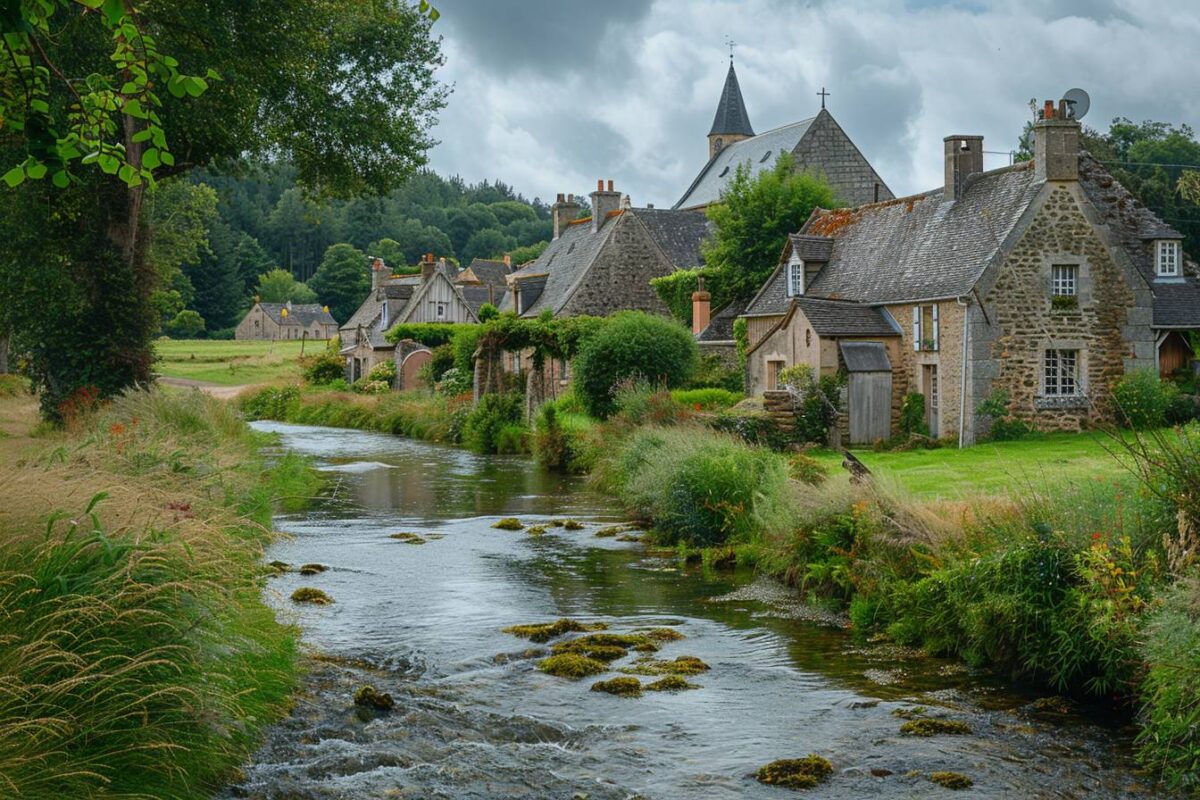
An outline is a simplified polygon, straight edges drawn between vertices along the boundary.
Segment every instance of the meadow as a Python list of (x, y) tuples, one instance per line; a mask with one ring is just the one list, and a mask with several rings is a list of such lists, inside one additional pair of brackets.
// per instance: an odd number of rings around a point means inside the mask
[(154, 345), (157, 357), (156, 370), (160, 376), (224, 385), (243, 385), (300, 379), (299, 361), (300, 354), (311, 355), (324, 351), (327, 341), (280, 340), (276, 341), (248, 340), (176, 340), (163, 338), (156, 341)]

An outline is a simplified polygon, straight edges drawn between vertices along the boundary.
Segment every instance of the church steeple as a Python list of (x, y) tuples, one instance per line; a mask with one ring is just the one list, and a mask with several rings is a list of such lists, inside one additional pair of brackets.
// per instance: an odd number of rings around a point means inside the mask
[(731, 56), (729, 68), (712, 127), (708, 135), (710, 159), (726, 146), (732, 143), (755, 135), (750, 123), (743, 99)]

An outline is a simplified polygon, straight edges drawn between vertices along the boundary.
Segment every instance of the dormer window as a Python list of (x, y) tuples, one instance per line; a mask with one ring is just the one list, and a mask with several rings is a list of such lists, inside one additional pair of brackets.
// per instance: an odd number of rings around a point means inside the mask
[(388, 305), (386, 301), (381, 305), (381, 329), (387, 330), (389, 322)]
[(1180, 242), (1175, 240), (1158, 240), (1156, 244), (1156, 276), (1161, 277), (1179, 277), (1181, 273), (1181, 253)]
[(790, 297), (802, 296), (805, 291), (804, 280), (804, 261), (793, 255), (789, 260), (787, 264), (787, 296)]

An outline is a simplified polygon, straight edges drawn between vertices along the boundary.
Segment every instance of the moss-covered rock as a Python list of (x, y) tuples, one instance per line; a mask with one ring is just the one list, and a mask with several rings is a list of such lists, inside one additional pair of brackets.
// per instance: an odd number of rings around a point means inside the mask
[(711, 667), (695, 656), (680, 656), (673, 660), (643, 659), (637, 662), (634, 666), (620, 670), (626, 674), (649, 675), (695, 675), (708, 671)]
[(538, 664), (538, 669), (548, 674), (575, 680), (602, 673), (607, 669), (606, 663), (575, 653), (560, 653), (546, 658)]
[(553, 645), (552, 653), (574, 652), (601, 661), (613, 661), (627, 656), (628, 652), (625, 648), (614, 645), (590, 645), (586, 643), (580, 643), (578, 639)]
[(937, 719), (922, 718), (914, 719), (904, 723), (899, 729), (902, 734), (924, 737), (929, 737), (937, 735), (958, 735), (971, 733), (970, 727), (961, 721)]
[(496, 529), (512, 531), (517, 531), (525, 529), (525, 525), (515, 518), (503, 518), (493, 523), (491, 527)]
[(527, 639), (536, 643), (544, 643), (552, 639), (567, 633), (576, 632), (602, 631), (607, 629), (607, 625), (603, 623), (595, 623), (587, 624), (562, 617), (554, 622), (516, 625), (504, 628), (503, 632)]
[(390, 534), (390, 538), (409, 544), (422, 544), (426, 543), (426, 539), (416, 533), (406, 532), (402, 532), (398, 533)]
[(291, 571), (291, 565), (285, 562), (274, 560), (267, 564), (268, 569), (275, 574), (283, 574)]
[(929, 781), (949, 789), (960, 790), (968, 789), (972, 787), (973, 783), (972, 779), (965, 775), (959, 773), (948, 771), (939, 771), (931, 773), (928, 777)]
[(899, 708), (895, 709), (891, 712), (893, 716), (908, 720), (914, 719), (928, 712), (928, 709), (923, 706), (912, 706), (914, 707)]
[(832, 766), (828, 760), (816, 754), (810, 754), (804, 758), (796, 759), (782, 759), (774, 761), (760, 768), (756, 774), (757, 781), (765, 784), (796, 789), (811, 788), (826, 780), (832, 772)]
[(536, 525), (526, 528), (526, 534), (533, 536), (539, 536), (544, 535), (547, 531), (547, 526), (543, 525)]
[(292, 601), (298, 603), (307, 603), (321, 605), (326, 605), (334, 602), (332, 598), (324, 592), (318, 589), (309, 587), (302, 587), (295, 590), (290, 597)]
[(373, 686), (368, 685), (364, 685), (354, 692), (353, 699), (356, 706), (372, 708), (377, 710), (388, 711), (394, 707), (394, 700), (390, 694), (378, 692)]
[(666, 691), (671, 692), (697, 689), (701, 688), (699, 685), (691, 683), (684, 678), (678, 675), (668, 675), (643, 687), (650, 691)]
[(565, 520), (556, 518), (550, 520), (545, 524), (549, 527), (563, 527)]
[(568, 519), (562, 522), (562, 527), (567, 530), (582, 530), (585, 526), (577, 520), (572, 519)]
[(643, 536), (636, 534), (622, 534), (616, 537), (616, 541), (630, 543), (639, 543), (643, 541)]
[(641, 695), (642, 687), (640, 682), (637, 678), (629, 677), (619, 677), (594, 683), (591, 687), (591, 691), (602, 692), (624, 697), (637, 697)]
[(302, 565), (299, 569), (299, 574), (303, 576), (309, 576), (322, 573), (329, 569), (325, 565), (313, 563)]
[(647, 638), (660, 642), (677, 641), (685, 638), (684, 634), (672, 628), (662, 627), (645, 631), (644, 634)]

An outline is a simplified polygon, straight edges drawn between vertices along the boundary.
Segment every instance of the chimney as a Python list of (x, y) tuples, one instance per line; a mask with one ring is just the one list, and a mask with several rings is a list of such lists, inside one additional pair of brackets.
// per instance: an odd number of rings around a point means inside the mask
[(612, 179), (608, 181), (606, 191), (602, 178), (597, 181), (597, 190), (590, 194), (592, 209), (592, 231), (596, 232), (602, 227), (607, 217), (608, 213), (619, 210), (621, 205), (621, 192), (614, 191)]
[(1034, 123), (1034, 161), (1035, 177), (1040, 180), (1055, 181), (1074, 181), (1078, 179), (1078, 167), (1081, 125), (1077, 120), (1069, 119), (1067, 105), (1063, 99), (1056, 111), (1053, 101), (1046, 101), (1040, 119)]
[(505, 253), (503, 260), (506, 268), (511, 269), (511, 254)]
[(692, 295), (692, 331), (695, 336), (703, 331), (710, 323), (711, 294), (704, 289), (704, 282), (702, 276), (698, 281), (698, 289)]
[(371, 268), (372, 286), (372, 290), (379, 288), (383, 278), (385, 267), (383, 260), (377, 257), (373, 259)]
[(577, 218), (580, 208), (579, 204), (575, 202), (574, 195), (567, 195), (565, 199), (563, 193), (558, 193), (556, 201), (551, 208), (553, 223), (553, 238), (558, 239), (571, 221)]
[(443, 272), (444, 275), (447, 267), (447, 262), (445, 257), (440, 257), (438, 260), (438, 270)]
[(421, 263), (421, 282), (426, 283), (432, 278), (435, 268), (434, 258), (432, 253), (427, 253)]
[(972, 174), (983, 172), (983, 137), (975, 135), (952, 135), (944, 138), (944, 175), (945, 183), (944, 200), (955, 201), (961, 197), (968, 177)]

